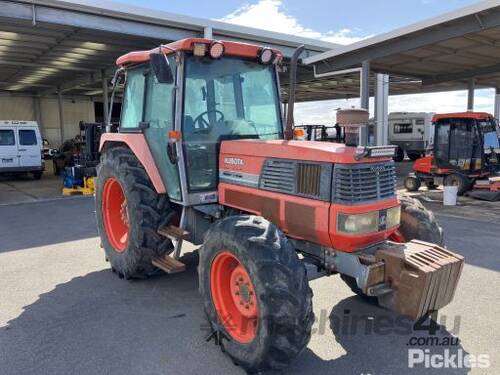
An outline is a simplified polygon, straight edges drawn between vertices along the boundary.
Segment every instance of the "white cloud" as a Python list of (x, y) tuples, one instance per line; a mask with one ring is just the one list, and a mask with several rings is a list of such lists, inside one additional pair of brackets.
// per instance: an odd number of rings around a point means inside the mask
[(286, 14), (282, 0), (260, 0), (256, 3), (248, 4), (240, 8), (221, 19), (221, 21), (240, 25), (278, 32), (331, 42), (341, 44), (350, 44), (367, 37), (363, 37), (355, 36), (353, 30), (346, 28), (336, 31), (331, 31), (324, 33), (305, 27), (294, 17)]

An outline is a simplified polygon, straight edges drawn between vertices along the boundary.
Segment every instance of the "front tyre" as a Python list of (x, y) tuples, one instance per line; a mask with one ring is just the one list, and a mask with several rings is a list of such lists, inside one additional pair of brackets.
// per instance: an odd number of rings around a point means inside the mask
[(306, 346), (309, 341), (314, 317), (312, 309), (312, 292), (308, 284), (305, 268), (288, 240), (276, 226), (261, 217), (248, 215), (242, 215), (225, 218), (216, 223), (207, 234), (201, 251), (198, 270), (199, 276), (199, 288), (204, 301), (205, 310), (212, 328), (221, 331), (229, 340), (223, 340), (224, 349), (235, 363), (252, 372), (286, 368), (291, 362)]
[(174, 249), (170, 240), (162, 237), (157, 232), (159, 226), (172, 211), (167, 196), (157, 194), (145, 170), (133, 153), (127, 147), (113, 147), (105, 150), (101, 156), (101, 162), (98, 168), (96, 190), (96, 214), (98, 229), (105, 252), (113, 270), (117, 272), (120, 277), (131, 278), (144, 278), (154, 273), (157, 269), (151, 264), (153, 259), (167, 254)]
[(400, 195), (398, 196), (401, 206), (401, 219), (400, 226), (397, 232), (392, 235), (390, 239), (396, 242), (408, 242), (414, 239), (428, 242), (443, 246), (444, 246), (444, 240), (443, 231), (432, 212), (426, 209), (421, 202), (414, 198), (404, 195)]

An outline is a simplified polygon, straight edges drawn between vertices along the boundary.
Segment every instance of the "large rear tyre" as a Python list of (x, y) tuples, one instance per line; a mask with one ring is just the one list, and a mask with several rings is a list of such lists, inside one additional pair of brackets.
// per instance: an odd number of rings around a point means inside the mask
[(443, 246), (444, 244), (443, 230), (438, 223), (433, 213), (425, 208), (421, 202), (414, 198), (404, 195), (400, 195), (399, 198), (401, 205), (401, 223), (398, 230), (390, 239), (396, 242), (408, 242), (414, 239), (421, 240)]
[(443, 182), (445, 187), (446, 186), (457, 186), (458, 190), (457, 195), (461, 196), (470, 189), (472, 183), (470, 179), (467, 177), (463, 175), (457, 173), (453, 173), (451, 174), (446, 176)]
[(280, 230), (274, 225), (261, 217), (248, 215), (227, 217), (214, 224), (207, 234), (201, 251), (198, 270), (199, 276), (199, 289), (204, 301), (205, 310), (212, 328), (224, 334), (227, 339), (222, 342), (225, 351), (235, 362), (249, 372), (256, 372), (287, 367), (291, 362), (306, 346), (309, 341), (314, 317), (312, 309), (312, 292), (308, 284), (305, 267), (299, 259), (294, 249)]
[(96, 190), (96, 214), (98, 229), (105, 252), (113, 270), (121, 277), (127, 278), (144, 278), (156, 272), (156, 268), (152, 264), (152, 259), (167, 254), (173, 250), (172, 242), (157, 233), (158, 228), (172, 213), (167, 196), (157, 194), (145, 170), (133, 153), (127, 147), (110, 147), (101, 154), (101, 162), (98, 168)]

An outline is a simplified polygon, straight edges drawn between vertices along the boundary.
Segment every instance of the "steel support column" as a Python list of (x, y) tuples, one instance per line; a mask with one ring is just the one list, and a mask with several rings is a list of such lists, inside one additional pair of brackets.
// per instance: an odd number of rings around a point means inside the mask
[[(363, 61), (362, 63), (360, 75), (360, 107), (369, 111), (370, 85), (369, 87), (370, 75), (370, 61)], [(368, 123), (366, 128), (361, 131), (360, 136), (360, 144), (365, 146), (369, 144), (369, 134)]]
[(213, 39), (213, 32), (212, 27), (204, 27), (203, 36), (204, 38), (209, 39)]
[(500, 119), (500, 88), (496, 88), (495, 94), (494, 105), (494, 116), (497, 120)]
[(63, 108), (63, 104), (62, 93), (60, 89), (58, 89), (58, 105), (60, 132), (60, 137), (61, 145), (63, 144), (64, 140), (64, 125)]
[(363, 61), (362, 66), (360, 80), (360, 107), (364, 109), (369, 110), (369, 105), (370, 89), (369, 85), (370, 75), (370, 61)]
[(473, 111), (474, 109), (474, 97), (475, 85), (475, 81), (472, 77), (468, 82), (468, 87), (467, 106), (467, 111)]
[(377, 74), (376, 77), (375, 106), (375, 145), (383, 145), (388, 144), (388, 107), (389, 85), (389, 76), (384, 74)]
[(110, 132), (110, 125), (108, 122), (109, 110), (108, 112), (109, 107), (108, 96), (108, 83), (105, 70), (103, 70), (105, 69), (101, 70), (102, 88), (103, 110), (103, 125), (104, 123), (106, 128), (106, 132)]
[(44, 125), (42, 122), (41, 111), (41, 104), (40, 97), (38, 94), (33, 97), (33, 102), (34, 114), (36, 122), (37, 122), (40, 129), (41, 135), (42, 133), (42, 138), (46, 137)]

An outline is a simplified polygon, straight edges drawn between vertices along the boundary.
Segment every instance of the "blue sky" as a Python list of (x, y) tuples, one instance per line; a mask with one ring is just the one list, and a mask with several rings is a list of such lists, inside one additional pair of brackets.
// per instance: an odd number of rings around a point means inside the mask
[[(333, 42), (341, 44), (349, 44), (364, 38), (382, 33), (473, 4), (475, 0), (311, 0), (250, 0), (246, 1), (228, 0), (197, 1), (193, 0), (152, 0), (148, 1), (132, 0), (116, 0), (128, 4), (191, 16), (221, 20), (227, 22)], [(389, 112), (398, 111), (449, 112), (466, 110), (467, 96), (464, 90), (455, 92), (389, 97)], [(330, 123), (335, 121), (335, 109), (360, 105), (358, 100), (351, 99), (298, 104), (295, 117), (297, 123)], [(494, 90), (476, 90), (475, 110), (493, 112), (493, 105)], [(373, 108), (373, 101), (369, 107)]]

